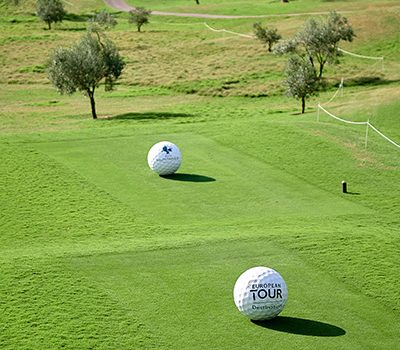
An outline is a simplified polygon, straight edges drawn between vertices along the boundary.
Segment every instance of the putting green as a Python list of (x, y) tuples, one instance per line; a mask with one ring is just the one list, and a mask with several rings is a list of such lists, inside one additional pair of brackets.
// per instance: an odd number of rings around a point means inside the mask
[[(368, 213), (369, 210), (338, 195), (328, 193), (315, 186), (242, 152), (220, 144), (204, 136), (188, 133), (152, 136), (148, 135), (137, 135), (133, 137), (85, 139), (74, 141), (42, 143), (34, 147), (55, 159), (62, 165), (77, 173), (100, 190), (109, 194), (119, 202), (123, 203), (135, 214), (136, 222), (144, 224), (168, 224), (166, 225), (213, 223), (233, 223), (237, 224), (262, 222), (275, 217), (329, 216)], [(183, 163), (176, 175), (169, 178), (162, 178), (151, 172), (147, 165), (146, 156), (152, 144), (163, 139), (170, 140), (179, 146), (183, 155)]]
[[(299, 258), (296, 253), (276, 243), (273, 239), (266, 238), (247, 241), (224, 242), (174, 249), (118, 254), (104, 254), (93, 257), (72, 258), (69, 265), (77, 273), (93, 280), (93, 285), (101, 286), (111, 300), (117, 301), (119, 305), (132, 311), (135, 319), (143, 322), (143, 327), (151, 334), (150, 338), (155, 348), (190, 348), (226, 348), (239, 349), (245, 347), (264, 350), (267, 344), (271, 349), (292, 348), (296, 343), (296, 348), (353, 349), (380, 348), (380, 338), (385, 335), (385, 342), (396, 342), (398, 332), (397, 327), (398, 317), (390, 309), (350, 288), (345, 284)], [(246, 269), (259, 264), (275, 268), (285, 277), (289, 290), (289, 300), (279, 319), (268, 322), (252, 323), (238, 312), (233, 302), (232, 290), (237, 277)]]

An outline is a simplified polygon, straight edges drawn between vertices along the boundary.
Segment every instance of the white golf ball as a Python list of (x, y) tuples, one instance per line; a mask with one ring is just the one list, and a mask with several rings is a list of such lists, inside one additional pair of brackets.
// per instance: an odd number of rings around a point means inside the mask
[(233, 293), (235, 303), (240, 312), (252, 320), (268, 320), (278, 315), (283, 309), (288, 298), (288, 292), (286, 284), (281, 275), (273, 269), (265, 267), (253, 267), (240, 275), (235, 284)]
[(147, 161), (150, 168), (155, 172), (160, 175), (169, 175), (174, 173), (179, 168), (182, 159), (180, 151), (178, 147), (174, 144), (170, 142), (166, 141), (162, 141), (152, 146), (148, 153)]

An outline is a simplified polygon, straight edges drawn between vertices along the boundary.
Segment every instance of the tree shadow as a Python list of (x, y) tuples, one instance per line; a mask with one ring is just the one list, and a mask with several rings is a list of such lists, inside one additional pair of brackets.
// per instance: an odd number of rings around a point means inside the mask
[(400, 82), (399, 81), (398, 79), (385, 79), (379, 76), (365, 76), (361, 77), (346, 79), (345, 83), (345, 87), (356, 86), (373, 86), (388, 85), (396, 83)]
[(181, 113), (177, 113), (157, 112), (153, 112), (135, 113), (131, 112), (129, 113), (121, 114), (113, 116), (103, 119), (102, 120), (110, 121), (117, 120), (123, 121), (128, 120), (138, 120), (136, 121), (145, 120), (165, 120), (177, 118), (186, 118), (193, 117), (195, 116), (191, 114)]
[(195, 174), (179, 173), (173, 173), (175, 174), (167, 175), (160, 175), (162, 178), (170, 180), (186, 182), (213, 182), (217, 179), (207, 176)]
[(299, 318), (283, 316), (279, 316), (270, 320), (262, 321), (256, 321), (252, 320), (251, 322), (258, 326), (269, 329), (286, 333), (309, 336), (328, 337), (333, 337), (342, 336), (346, 334), (345, 330), (339, 327), (330, 324), (317, 321)]
[(93, 15), (85, 14), (80, 14), (68, 13), (64, 16), (63, 20), (65, 20), (75, 22), (87, 22), (91, 17), (92, 19)]
[(58, 30), (64, 31), (79, 32), (85, 31), (88, 29), (85, 27), (79, 27), (75, 28), (59, 28)]
[(351, 192), (347, 191), (346, 194), (353, 195), (360, 195), (360, 193), (358, 192)]

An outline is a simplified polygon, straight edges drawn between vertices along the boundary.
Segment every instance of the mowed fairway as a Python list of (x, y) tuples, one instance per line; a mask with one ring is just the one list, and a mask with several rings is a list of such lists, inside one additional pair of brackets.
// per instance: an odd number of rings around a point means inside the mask
[[(366, 209), (358, 206), (340, 196), (329, 194), (296, 177), (279, 170), (257, 158), (258, 149), (254, 149), (254, 154), (248, 155), (234, 149), (219, 144), (211, 139), (194, 134), (183, 133), (179, 134), (141, 135), (129, 137), (90, 139), (39, 144), (36, 147), (68, 168), (77, 172), (94, 186), (107, 193), (131, 209), (140, 224), (192, 225), (212, 223), (216, 225), (234, 225), (246, 223), (260, 223), (273, 219), (277, 216), (285, 218), (291, 217), (318, 216), (341, 214), (368, 213)], [(172, 140), (182, 148), (184, 163), (175, 176), (161, 178), (149, 170), (146, 159), (147, 153), (151, 146), (159, 140)], [(242, 137), (239, 142), (245, 142)], [(268, 154), (263, 156), (268, 159)]]
[[(368, 149), (364, 148), (366, 128), (339, 123), (320, 113), (317, 121), (316, 103), (330, 100), (343, 73), (346, 77), (345, 90), (328, 107), (333, 113), (355, 121), (369, 120), (380, 130), (399, 143), (399, 95), (398, 4), (394, 1), (377, 2), (339, 1), (339, 10), (362, 11), (348, 16), (359, 31), (353, 49), (366, 54), (387, 56), (384, 68), (344, 56), (342, 65), (327, 69), (327, 89), (308, 101), (306, 115), (299, 115), (299, 102), (282, 95), (281, 83), (284, 60), (266, 54), (259, 43), (236, 37), (223, 37), (191, 25), (192, 19), (153, 18), (140, 36), (127, 26), (125, 14), (117, 13), (119, 25), (109, 33), (127, 59), (127, 70), (115, 92), (96, 92), (99, 120), (90, 120), (88, 101), (79, 94), (61, 97), (48, 85), (39, 56), (22, 57), (21, 52), (37, 52), (39, 45), (61, 46), (78, 38), (86, 22), (69, 20), (57, 25), (54, 36), (39, 36), (46, 33), (31, 15), (20, 11), (15, 24), (10, 13), (1, 20), (2, 71), (0, 110), (0, 349), (397, 349), (400, 336), (400, 199), (400, 150), (369, 129)], [(252, 322), (239, 313), (233, 301), (233, 287), (239, 275), (252, 266), (267, 266), (278, 270), (288, 284), (289, 300), (281, 315), (269, 322)], [(182, 166), (174, 176), (158, 177), (147, 165), (147, 152), (154, 143), (167, 139), (180, 147), (183, 157)], [(253, 20), (213, 22), (214, 26), (250, 33)], [(234, 1), (202, 8), (200, 13), (237, 14)], [(294, 10), (330, 10), (336, 2), (308, 2), (300, 9), (300, 1), (292, 1)], [(273, 19), (286, 36), (302, 24), (300, 18)], [(178, 2), (149, 2), (162, 11), (197, 10), (195, 5), (182, 8)], [(82, 14), (103, 6), (102, 1), (88, 1), (78, 5)], [(364, 32), (370, 20), (382, 22), (381, 32)], [(269, 3), (246, 8), (250, 14), (264, 13)], [(348, 181), (349, 194), (341, 193), (341, 180)], [(20, 66), (13, 67), (13, 54), (21, 58)], [(271, 4), (271, 13), (280, 13), (278, 4)], [(24, 34), (27, 26), (33, 26), (31, 37)], [(367, 38), (375, 34), (375, 47)]]

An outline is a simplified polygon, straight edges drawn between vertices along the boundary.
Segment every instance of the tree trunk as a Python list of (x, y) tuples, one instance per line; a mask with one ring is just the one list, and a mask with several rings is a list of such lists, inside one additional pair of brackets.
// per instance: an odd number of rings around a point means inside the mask
[(88, 93), (88, 95), (90, 99), (91, 109), (93, 119), (97, 119), (96, 109), (95, 107), (94, 90), (95, 90), (94, 87), (92, 92), (89, 88)]
[(47, 22), (48, 26), (48, 29), (51, 30), (51, 22), (49, 21)]
[(137, 27), (137, 31), (140, 32), (141, 32), (141, 27), (139, 24)]
[(321, 79), (322, 77), (324, 65), (325, 64), (321, 63), (319, 69), (319, 74), (318, 78)]
[(199, 0), (196, 0), (196, 4), (200, 5), (198, 4), (200, 4)]
[(314, 69), (315, 69), (313, 57), (312, 59), (312, 56), (309, 56), (310, 64), (311, 62), (312, 67), (314, 67)]
[(303, 97), (301, 98), (302, 102), (302, 114), (304, 114), (305, 110), (305, 97)]

